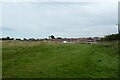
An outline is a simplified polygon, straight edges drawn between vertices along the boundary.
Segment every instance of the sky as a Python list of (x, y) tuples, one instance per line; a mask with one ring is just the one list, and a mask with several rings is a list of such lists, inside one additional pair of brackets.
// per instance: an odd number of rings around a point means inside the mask
[(0, 5), (0, 17), (3, 17), (0, 20), (3, 23), (1, 24), (0, 22), (0, 30), (2, 30), (2, 36), (0, 37), (4, 37), (8, 36), (16, 38), (48, 38), (48, 36), (53, 35), (56, 37), (69, 38), (89, 37), (102, 37), (106, 35), (112, 34), (116, 34), (118, 30), (116, 25), (118, 22), (118, 3), (116, 2), (5, 2), (1, 4)]

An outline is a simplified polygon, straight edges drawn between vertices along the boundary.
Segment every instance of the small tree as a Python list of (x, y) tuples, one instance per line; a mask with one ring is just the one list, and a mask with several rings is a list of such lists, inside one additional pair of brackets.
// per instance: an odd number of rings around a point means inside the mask
[(51, 39), (55, 39), (56, 38), (52, 35), (51, 34)]
[(10, 40), (10, 37), (7, 37), (6, 40)]
[(22, 39), (26, 41), (28, 39), (24, 38)]

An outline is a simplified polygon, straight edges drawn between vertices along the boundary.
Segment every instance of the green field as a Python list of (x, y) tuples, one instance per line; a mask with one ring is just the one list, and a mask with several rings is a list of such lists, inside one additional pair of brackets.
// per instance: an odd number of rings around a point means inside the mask
[(2, 44), (2, 52), (3, 72), (2, 74), (3, 78), (117, 78), (118, 76), (118, 47), (117, 42), (107, 43), (94, 44), (90, 44), (70, 43), (51, 43), (35, 41), (3, 41)]

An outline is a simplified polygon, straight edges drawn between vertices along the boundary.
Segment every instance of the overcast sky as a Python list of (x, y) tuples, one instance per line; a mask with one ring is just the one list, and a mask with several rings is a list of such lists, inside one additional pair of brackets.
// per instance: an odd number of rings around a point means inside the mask
[(73, 37), (95, 37), (99, 36), (98, 37), (104, 36), (109, 34), (113, 34), (117, 33), (117, 26), (114, 24), (117, 24), (118, 20), (118, 3), (116, 2), (113, 3), (109, 2), (8, 2), (1, 5), (0, 8), (2, 8), (2, 12), (0, 11), (2, 14), (2, 25), (0, 25), (0, 30), (1, 28), (3, 32), (2, 35), (3, 37), (7, 36), (19, 38), (25, 38), (23, 37), (30, 38), (46, 38), (50, 35), (54, 35), (56, 37), (68, 37), (66, 38)]

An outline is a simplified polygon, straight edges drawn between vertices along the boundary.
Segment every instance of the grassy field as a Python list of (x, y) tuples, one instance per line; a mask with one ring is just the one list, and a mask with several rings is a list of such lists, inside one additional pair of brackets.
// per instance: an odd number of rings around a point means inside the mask
[(118, 47), (117, 43), (113, 43), (93, 44), (89, 44), (69, 43), (50, 43), (40, 42), (14, 41), (3, 41), (2, 44), (3, 44), (2, 47), (3, 73), (3, 78), (117, 78), (118, 76)]
[(0, 40), (0, 80), (2, 77), (2, 42)]

